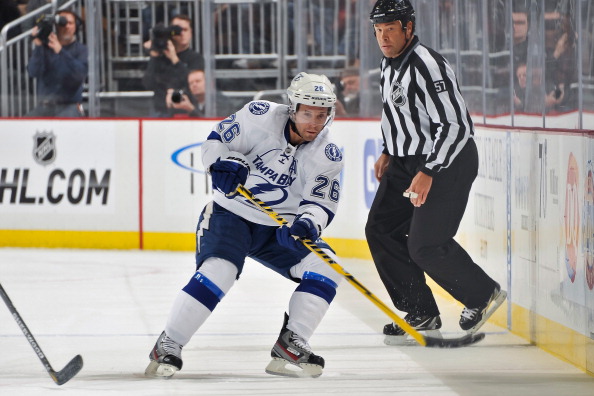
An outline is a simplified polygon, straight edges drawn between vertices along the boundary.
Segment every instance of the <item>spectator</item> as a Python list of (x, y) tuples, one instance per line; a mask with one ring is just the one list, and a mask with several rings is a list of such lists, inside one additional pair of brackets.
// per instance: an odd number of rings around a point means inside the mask
[(569, 88), (571, 84), (577, 81), (577, 70), (576, 66), (577, 58), (575, 51), (576, 39), (575, 33), (571, 27), (570, 16), (555, 10), (545, 11), (544, 17), (545, 21), (545, 106), (546, 112), (555, 111), (565, 111), (570, 110), (569, 105)]
[[(175, 113), (184, 113), (183, 109), (179, 111), (167, 107), (166, 97), (168, 89), (179, 90), (187, 90), (187, 78), (189, 70), (198, 69), (204, 69), (204, 61), (203, 56), (191, 49), (192, 32), (191, 21), (188, 16), (180, 14), (171, 19), (169, 29), (158, 25), (153, 28), (153, 34), (157, 30), (169, 32), (170, 39), (165, 39), (164, 48), (151, 40), (144, 45), (150, 52), (150, 59), (143, 80), (144, 86), (148, 89), (154, 91), (152, 116), (161, 117), (169, 117)], [(174, 32), (170, 29), (175, 26), (180, 30)]]
[(339, 116), (346, 116), (355, 117), (359, 115), (359, 106), (360, 80), (359, 69), (356, 67), (348, 67), (341, 72), (340, 79), (337, 89), (339, 99), (336, 106), (336, 114)]
[(518, 10), (512, 12), (513, 30), (513, 46), (514, 66), (517, 67), (522, 63), (526, 62), (526, 60), (528, 49), (528, 34), (529, 28), (527, 11), (518, 9)]
[(523, 111), (525, 98), (527, 77), (527, 67), (525, 63), (520, 63), (515, 71), (515, 75), (514, 100), (514, 105), (516, 110)]
[(192, 10), (189, 3), (184, 2), (180, 4), (180, 2), (156, 1), (149, 2), (144, 2), (145, 5), (141, 12), (142, 17), (143, 37), (143, 41), (150, 40), (150, 29), (155, 20), (158, 23), (164, 21), (166, 18), (170, 20), (174, 17), (181, 14), (186, 15), (192, 15)]
[(38, 106), (26, 115), (28, 116), (45, 117), (51, 116), (62, 117), (80, 117), (84, 116), (82, 101), (83, 84), (88, 75), (88, 51), (86, 46), (77, 40), (77, 33), (82, 21), (74, 12), (63, 10), (56, 15), (64, 18), (65, 22), (54, 25), (55, 31), (48, 34), (47, 39), (38, 37), (39, 27), (35, 26), (32, 30), (33, 42), (35, 46), (27, 67), (29, 73), (32, 77), (37, 79), (37, 86)]
[[(172, 108), (178, 110), (184, 110), (183, 114), (177, 114), (174, 116), (204, 117), (206, 104), (206, 80), (204, 71), (199, 69), (189, 71), (188, 78), (189, 95), (184, 92), (176, 91), (172, 88), (168, 89), (165, 101), (168, 108)], [(225, 117), (238, 109), (231, 109), (227, 101), (217, 90), (216, 101), (217, 114)]]
[[(529, 69), (526, 63), (520, 63), (517, 67), (515, 72), (514, 105), (515, 109), (520, 112), (531, 113), (542, 113), (542, 97), (543, 87), (542, 89), (543, 78), (542, 67), (536, 66), (532, 62), (532, 66)], [(528, 84), (529, 80), (532, 84)]]

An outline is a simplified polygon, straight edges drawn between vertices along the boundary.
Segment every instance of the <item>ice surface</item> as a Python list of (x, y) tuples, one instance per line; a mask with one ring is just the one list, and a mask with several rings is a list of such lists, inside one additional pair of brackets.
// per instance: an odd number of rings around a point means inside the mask
[[(109, 251), (54, 249), (25, 249), (1, 248), (0, 253), (0, 281), (56, 371), (80, 353), (85, 361), (82, 371), (65, 385), (58, 386), (51, 380), (6, 308), (0, 306), (0, 395), (40, 395), (58, 391), (65, 395), (327, 395), (460, 395), (465, 396), (594, 395), (594, 378), (492, 324), (485, 324), (486, 340), (472, 346), (458, 349), (434, 349), (420, 347), (413, 342), (403, 347), (384, 346), (381, 330), (389, 318), (346, 281), (341, 284), (336, 298), (324, 320), (310, 341), (313, 350), (327, 360), (323, 376), (316, 379), (294, 379), (268, 375), (263, 371), (269, 361), (270, 351), (282, 324), (283, 314), (295, 284), (251, 260), (247, 262), (243, 275), (183, 351), (184, 368), (170, 380), (148, 379), (143, 376), (150, 350), (164, 326), (173, 298), (194, 272), (193, 252)], [(390, 302), (370, 261), (340, 258), (339, 263), (384, 302)], [(462, 307), (437, 297), (442, 313), (444, 337), (462, 336), (457, 324)]]

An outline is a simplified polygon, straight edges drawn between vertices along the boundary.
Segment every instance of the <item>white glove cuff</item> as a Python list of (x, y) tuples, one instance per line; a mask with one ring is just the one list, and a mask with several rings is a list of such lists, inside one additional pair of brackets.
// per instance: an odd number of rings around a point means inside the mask
[(308, 206), (300, 208), (298, 215), (300, 218), (307, 219), (311, 220), (314, 224), (318, 230), (319, 237), (322, 233), (322, 230), (326, 227), (327, 219), (327, 215), (324, 210), (314, 205), (308, 205)]

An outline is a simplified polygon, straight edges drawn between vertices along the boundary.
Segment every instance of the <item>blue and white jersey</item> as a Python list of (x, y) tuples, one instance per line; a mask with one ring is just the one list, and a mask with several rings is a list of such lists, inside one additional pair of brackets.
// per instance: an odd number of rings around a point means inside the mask
[[(332, 220), (337, 210), (340, 192), (339, 176), (343, 166), (342, 153), (336, 144), (331, 141), (328, 127), (324, 128), (314, 141), (294, 146), (289, 141), (289, 106), (266, 101), (255, 101), (247, 104), (239, 111), (217, 124), (207, 140), (202, 146), (202, 160), (206, 170), (221, 156), (231, 151), (239, 152), (247, 158), (250, 164), (250, 172), (245, 186), (261, 200), (291, 223), (295, 216), (301, 214), (312, 219), (322, 231)], [(214, 190), (214, 201), (228, 210), (252, 222), (265, 225), (277, 225), (271, 218), (240, 195), (228, 200), (220, 191)]]

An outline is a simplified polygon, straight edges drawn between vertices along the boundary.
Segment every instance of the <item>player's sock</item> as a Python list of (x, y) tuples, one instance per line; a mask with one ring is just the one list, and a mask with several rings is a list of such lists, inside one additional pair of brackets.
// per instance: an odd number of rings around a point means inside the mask
[(182, 368), (181, 353), (181, 348), (188, 343), (192, 336), (210, 315), (220, 301), (229, 290), (235, 281), (237, 269), (231, 262), (218, 258), (208, 258), (192, 277), (188, 283), (178, 294), (173, 304), (165, 329), (159, 338), (149, 357), (151, 361), (145, 372), (149, 376), (169, 377)]
[(218, 258), (209, 258), (202, 265), (175, 299), (165, 327), (165, 332), (183, 345), (187, 344), (195, 332), (199, 329), (232, 286), (237, 274), (237, 268), (229, 261)]
[(327, 311), (331, 302), (336, 294), (336, 283), (329, 278), (314, 272), (307, 271), (303, 274), (301, 282), (292, 295), (289, 304), (289, 321), (287, 327), (301, 336), (307, 341), (309, 340), (320, 323)]

